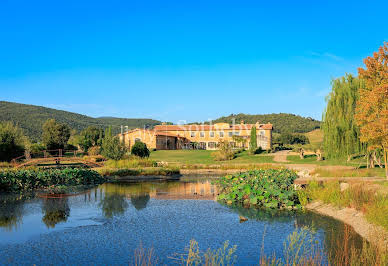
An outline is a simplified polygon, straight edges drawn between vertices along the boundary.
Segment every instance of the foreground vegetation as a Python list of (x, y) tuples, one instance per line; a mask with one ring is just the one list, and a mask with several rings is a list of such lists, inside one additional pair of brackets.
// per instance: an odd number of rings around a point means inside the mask
[(293, 184), (298, 175), (295, 172), (287, 169), (268, 169), (266, 170), (256, 170), (234, 175), (230, 175), (220, 178), (215, 181), (219, 188), (219, 193), (218, 200), (225, 201), (227, 204), (240, 203), (246, 206), (253, 206), (258, 208), (262, 207), (269, 208), (300, 208), (301, 206)]
[[(388, 256), (386, 248), (383, 244), (375, 246), (364, 241), (360, 247), (350, 241), (350, 228), (345, 225), (343, 241), (332, 240), (329, 244), (333, 247), (330, 252), (325, 252), (323, 247), (319, 243), (317, 233), (314, 228), (306, 227), (297, 228), (289, 234), (283, 245), (283, 250), (282, 254), (275, 254), (268, 255), (264, 253), (265, 239), (264, 235), (259, 258), (257, 264), (261, 266), (288, 266), (290, 265), (297, 266), (346, 265), (388, 265)], [(229, 241), (225, 241), (223, 245), (217, 249), (213, 249), (201, 250), (197, 241), (193, 239), (183, 254), (176, 254), (169, 258), (179, 265), (197, 265), (218, 266), (233, 265), (238, 262), (238, 258), (236, 254), (238, 247), (235, 245), (231, 246)], [(146, 249), (140, 245), (135, 251), (132, 261), (130, 265), (138, 266), (143, 265), (158, 265), (159, 259), (152, 248)]]
[(65, 187), (85, 185), (86, 186), (100, 184), (104, 182), (105, 180), (98, 172), (91, 170), (72, 168), (67, 168), (62, 170), (56, 169), (49, 169), (45, 170), (41, 169), (25, 169), (17, 170), (13, 169), (0, 171), (0, 191), (11, 192), (15, 192), (26, 191), (34, 189), (46, 189), (54, 191), (58, 188), (59, 190)]
[(341, 191), (340, 182), (336, 181), (320, 184), (314, 181), (310, 182), (305, 190), (299, 192), (299, 197), (302, 204), (306, 204), (310, 201), (321, 201), (324, 203), (339, 207), (347, 207), (354, 208), (364, 213), (367, 220), (372, 223), (383, 227), (388, 230), (388, 195), (377, 191), (375, 188), (366, 186), (362, 183), (352, 185), (348, 189)]

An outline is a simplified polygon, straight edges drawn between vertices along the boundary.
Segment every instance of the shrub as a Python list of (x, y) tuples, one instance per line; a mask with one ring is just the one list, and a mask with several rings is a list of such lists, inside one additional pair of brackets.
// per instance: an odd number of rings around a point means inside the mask
[(0, 171), (0, 191), (9, 191), (14, 192), (34, 189), (39, 188), (48, 188), (52, 186), (56, 186), (65, 185), (69, 186), (84, 185), (90, 185), (102, 183), (105, 179), (97, 172), (92, 170), (72, 168), (66, 168), (62, 170), (56, 169), (41, 170), (43, 169), (33, 169), (11, 170)]
[(38, 143), (32, 143), (34, 144), (30, 144), (27, 148), (27, 150), (29, 150), (31, 154), (42, 153), (45, 149), (46, 151), (46, 146), (44, 144)]
[(150, 152), (147, 147), (145, 143), (138, 141), (132, 146), (131, 150), (131, 154), (142, 158), (147, 157), (149, 157), (150, 153)]
[(296, 173), (288, 169), (268, 169), (266, 170), (256, 170), (238, 174), (225, 176), (215, 181), (215, 183), (220, 187), (220, 194), (217, 199), (224, 201), (229, 204), (236, 203), (241, 203), (250, 206), (273, 208), (300, 208), (301, 206), (296, 192), (293, 185), (294, 180), (298, 177)]
[(235, 158), (235, 152), (233, 151), (229, 142), (221, 140), (218, 144), (218, 146), (219, 150), (212, 153), (211, 155), (214, 159), (216, 161), (220, 161), (231, 160)]
[(88, 155), (93, 156), (99, 155), (101, 151), (101, 147), (97, 146), (92, 146), (94, 147), (90, 147), (88, 150)]
[(124, 144), (120, 141), (118, 137), (113, 137), (109, 135), (108, 135), (103, 139), (102, 144), (102, 150), (101, 154), (108, 159), (119, 160), (123, 157), (127, 150), (127, 149)]
[(26, 138), (25, 138), (21, 129), (9, 122), (4, 123), (0, 123), (0, 161), (10, 161), (14, 158), (22, 155), (24, 151), (24, 147), (26, 142)]

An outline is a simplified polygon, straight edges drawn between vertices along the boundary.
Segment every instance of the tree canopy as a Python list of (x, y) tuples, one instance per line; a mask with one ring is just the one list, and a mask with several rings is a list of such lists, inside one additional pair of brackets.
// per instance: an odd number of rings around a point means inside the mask
[(388, 149), (388, 44), (387, 42), (377, 51), (371, 56), (367, 57), (364, 61), (366, 68), (358, 68), (359, 75), (365, 82), (365, 86), (360, 89), (360, 96), (357, 102), (356, 116), (355, 117), (361, 133), (361, 141), (368, 144), (368, 149), (383, 149), (387, 180), (388, 178), (388, 167), (387, 163)]
[(326, 99), (327, 103), (326, 111), (324, 111), (323, 118), (322, 128), (324, 132), (324, 149), (326, 157), (331, 158), (337, 158), (345, 156), (349, 156), (353, 154), (358, 153), (362, 150), (362, 146), (360, 142), (360, 132), (358, 127), (355, 122), (354, 117), (357, 101), (359, 97), (359, 90), (362, 86), (362, 81), (348, 73), (346, 76), (332, 80), (332, 90)]
[(44, 123), (43, 128), (43, 132), (42, 136), (43, 142), (46, 146), (48, 150), (63, 149), (67, 143), (70, 137), (70, 129), (68, 125), (56, 122), (55, 119), (49, 119)]

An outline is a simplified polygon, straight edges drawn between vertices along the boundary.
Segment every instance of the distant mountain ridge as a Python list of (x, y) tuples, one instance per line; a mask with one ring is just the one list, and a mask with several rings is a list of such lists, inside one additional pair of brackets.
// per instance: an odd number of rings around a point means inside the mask
[(119, 133), (120, 131), (121, 125), (131, 128), (142, 127), (146, 126), (151, 127), (161, 123), (161, 121), (150, 119), (135, 119), (127, 118), (105, 117), (94, 118), (88, 116), (61, 110), (39, 106), (24, 104), (2, 101), (0, 101), (0, 121), (10, 121), (16, 124), (23, 129), (24, 133), (32, 140), (36, 141), (41, 138), (43, 123), (48, 119), (53, 118), (59, 122), (68, 124), (73, 129), (80, 131), (89, 126), (94, 126), (102, 128), (106, 128), (112, 126), (113, 133)]
[[(94, 126), (102, 128), (106, 128), (112, 125), (112, 131), (115, 134), (120, 132), (121, 125), (126, 126), (130, 129), (147, 127), (151, 128), (161, 123), (161, 121), (150, 119), (119, 118), (113, 117), (101, 117), (95, 118), (80, 114), (56, 109), (39, 106), (9, 102), (4, 101), (0, 101), (0, 121), (10, 121), (18, 125), (31, 140), (36, 141), (40, 140), (42, 132), (42, 125), (48, 119), (53, 118), (59, 122), (68, 124), (73, 129), (80, 131), (89, 126)], [(320, 127), (321, 122), (317, 120), (308, 117), (304, 117), (292, 114), (283, 113), (275, 114), (253, 115), (239, 113), (241, 114), (232, 114), (228, 116), (221, 117), (212, 121), (212, 124), (222, 122), (232, 123), (233, 119), (237, 124), (244, 120), (244, 123), (269, 123), (273, 124), (275, 133), (283, 133), (287, 132), (294, 133), (304, 133), (309, 132)]]
[(243, 122), (252, 124), (258, 122), (263, 124), (266, 123), (271, 123), (274, 128), (273, 132), (278, 133), (306, 133), (311, 131), (315, 129), (319, 129), (321, 122), (310, 117), (304, 117), (297, 115), (285, 113), (273, 114), (264, 114), (254, 115), (239, 113), (241, 114), (232, 114), (228, 116), (219, 118), (211, 121), (213, 124), (222, 122), (231, 123), (234, 121), (239, 124), (242, 120)]

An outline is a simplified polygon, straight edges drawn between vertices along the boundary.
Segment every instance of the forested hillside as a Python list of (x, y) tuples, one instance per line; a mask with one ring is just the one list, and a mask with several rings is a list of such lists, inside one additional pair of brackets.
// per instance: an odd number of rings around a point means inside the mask
[(235, 119), (235, 122), (238, 123), (243, 120), (246, 123), (252, 123), (252, 124), (257, 122), (262, 123), (269, 123), (273, 124), (274, 128), (274, 132), (279, 133), (304, 133), (309, 132), (320, 127), (321, 122), (317, 120), (308, 117), (308, 118), (292, 114), (283, 113), (275, 114), (252, 115), (239, 113), (241, 114), (232, 114), (226, 117), (222, 117), (212, 121), (213, 125), (215, 123), (223, 122), (232, 123), (233, 119)]
[(95, 126), (103, 128), (110, 126), (112, 126), (113, 133), (119, 133), (121, 125), (133, 128), (147, 126), (153, 126), (162, 122), (151, 119), (132, 119), (108, 117), (95, 118), (75, 113), (38, 106), (15, 103), (10, 102), (0, 101), (0, 121), (10, 121), (16, 124), (23, 129), (24, 132), (30, 139), (35, 141), (41, 139), (42, 130), (42, 126), (45, 121), (50, 118), (53, 118), (59, 122), (68, 124), (73, 129), (79, 131), (89, 126)]

